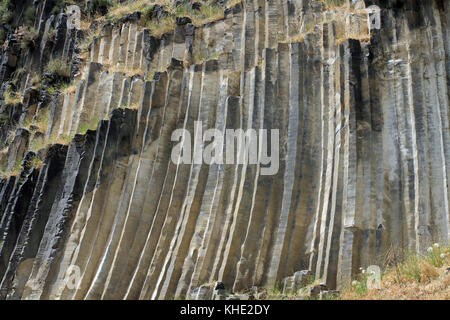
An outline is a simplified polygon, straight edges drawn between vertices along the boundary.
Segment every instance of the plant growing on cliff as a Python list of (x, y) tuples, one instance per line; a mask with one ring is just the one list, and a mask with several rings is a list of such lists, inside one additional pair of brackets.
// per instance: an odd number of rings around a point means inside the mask
[(0, 177), (4, 178), (8, 178), (12, 176), (16, 176), (20, 173), (21, 167), (21, 163), (22, 159), (18, 159), (12, 168), (8, 170), (6, 167), (6, 164), (2, 166), (2, 167), (0, 170)]
[(175, 21), (173, 17), (169, 16), (165, 16), (157, 20), (158, 19), (153, 19), (146, 22), (145, 25), (150, 31), (153, 35), (158, 36), (159, 36), (172, 30), (175, 28)]
[(10, 10), (10, 0), (1, 0), (0, 5), (0, 23), (8, 23), (12, 20), (13, 16), (11, 11)]
[(113, 1), (109, 0), (91, 0), (88, 5), (87, 10), (88, 14), (91, 15), (98, 13), (102, 15), (105, 15), (110, 7), (113, 5)]
[(215, 4), (207, 4), (203, 3), (200, 8), (199, 10), (195, 10), (191, 11), (190, 17), (195, 25), (200, 25), (216, 20), (222, 19), (224, 16), (224, 9), (221, 7)]
[(357, 275), (350, 285), (343, 289), (341, 296), (344, 299), (450, 299), (450, 292), (447, 290), (450, 286), (450, 274), (449, 270), (450, 260), (450, 247), (436, 244), (428, 248), (427, 252), (423, 254), (411, 253), (405, 253), (400, 261), (394, 260), (393, 265), (388, 266), (385, 271), (381, 276), (381, 283), (379, 289), (371, 289), (367, 288), (367, 274), (364, 269), (361, 269), (361, 273)]
[(332, 8), (341, 7), (347, 4), (347, 0), (321, 0), (322, 4), (323, 2), (327, 8)]
[[(61, 13), (65, 6), (75, 4), (77, 4), (76, 1), (72, 0), (54, 0), (53, 5), (54, 3), (54, 5), (51, 11), (54, 15)], [(79, 6), (79, 3), (78, 4)]]
[(63, 77), (70, 77), (70, 64), (69, 64), (65, 61), (59, 58), (55, 58), (50, 61), (47, 66), (45, 72), (49, 73)]
[(77, 133), (80, 134), (84, 134), (89, 130), (95, 130), (97, 127), (98, 123), (100, 120), (100, 119), (96, 117), (88, 121), (81, 122), (78, 127)]
[(28, 6), (24, 13), (24, 24), (28, 26), (33, 26), (35, 17), (35, 10), (34, 6)]
[(37, 29), (36, 31), (33, 27), (23, 26), (21, 28), (20, 26), (18, 33), (20, 41), (20, 45), (22, 49), (33, 49), (37, 40), (39, 35)]
[(3, 96), (4, 103), (7, 105), (13, 105), (21, 102), (23, 98), (20, 94), (14, 91), (13, 90), (11, 85), (8, 85), (5, 89)]
[(34, 168), (40, 168), (42, 165), (42, 160), (36, 155), (34, 156), (33, 156), (31, 160), (29, 162), (30, 166)]

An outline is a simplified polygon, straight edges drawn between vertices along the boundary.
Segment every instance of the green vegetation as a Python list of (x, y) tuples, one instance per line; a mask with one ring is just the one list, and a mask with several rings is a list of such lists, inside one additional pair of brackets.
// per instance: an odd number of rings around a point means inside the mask
[(98, 123), (100, 119), (98, 118), (94, 118), (88, 121), (81, 122), (78, 127), (77, 133), (80, 134), (84, 134), (89, 130), (95, 130), (97, 127)]
[(327, 8), (331, 8), (340, 7), (344, 6), (347, 2), (346, 0), (319, 0), (324, 3)]
[(20, 172), (22, 159), (18, 159), (12, 168), (8, 170), (6, 167), (8, 165), (4, 164), (0, 170), (0, 177), (4, 178), (8, 178), (12, 176), (17, 176)]
[(59, 14), (64, 7), (65, 6), (65, 2), (68, 2), (64, 0), (54, 0), (54, 7), (52, 9), (52, 14)]
[[(409, 300), (420, 299), (435, 299), (450, 300), (450, 246), (446, 245), (443, 246), (436, 243), (427, 249), (426, 254), (421, 254), (405, 252), (401, 255), (389, 253), (384, 268), (386, 270), (381, 272), (379, 286), (372, 287), (368, 285), (373, 278), (373, 270), (360, 268), (358, 273), (346, 287), (339, 293), (330, 292), (322, 296), (320, 299), (333, 300), (362, 300), (366, 299), (375, 300), (380, 300), (385, 299), (394, 300), (405, 299)], [(318, 284), (321, 280), (315, 280), (313, 276), (309, 276), (304, 286), (295, 292), (288, 294), (283, 294), (281, 284), (274, 285), (275, 288), (262, 290), (262, 299), (277, 300), (304, 299), (319, 299), (318, 297), (314, 298), (308, 295), (310, 285)]]
[(395, 300), (400, 299), (442, 299), (446, 300), (450, 299), (450, 274), (448, 271), (450, 263), (450, 246), (442, 246), (436, 243), (433, 246), (429, 247), (426, 254), (408, 253), (404, 253), (401, 259), (394, 255), (386, 269), (381, 276), (380, 289), (369, 289), (367, 286), (367, 280), (370, 275), (366, 270), (361, 269), (361, 273), (357, 275), (350, 285), (344, 289), (341, 295), (341, 299), (391, 299)]
[(45, 72), (49, 73), (63, 77), (70, 77), (70, 64), (69, 64), (65, 61), (59, 58), (55, 58), (49, 62), (46, 68)]
[(30, 166), (34, 168), (40, 168), (42, 164), (42, 160), (36, 155), (29, 161)]
[(39, 110), (37, 116), (32, 119), (31, 121), (25, 121), (23, 125), (23, 127), (29, 130), (30, 131), (38, 131), (44, 133), (47, 131), (48, 125), (49, 113), (49, 109), (48, 108)]
[(89, 15), (92, 15), (98, 13), (102, 14), (106, 13), (109, 8), (113, 5), (113, 1), (111, 0), (91, 0), (87, 8), (87, 11)]
[(4, 93), (3, 94), (3, 99), (6, 105), (11, 105), (16, 104), (21, 102), (23, 98), (19, 93), (13, 91), (11, 85), (8, 85), (5, 89)]
[(10, 10), (10, 0), (1, 0), (0, 5), (0, 23), (8, 23), (12, 20), (13, 16), (12, 12)]
[(202, 3), (202, 4), (199, 10), (188, 10), (186, 6), (183, 3), (175, 8), (176, 16), (186, 16), (190, 17), (195, 25), (201, 25), (213, 21), (221, 19), (224, 17), (224, 10), (221, 6), (214, 4), (210, 4)]
[[(192, 19), (193, 24), (200, 25), (213, 21), (218, 20), (224, 17), (224, 8), (214, 3), (202, 3), (201, 7), (197, 10), (191, 10), (187, 5), (183, 4), (176, 6), (172, 2), (165, 0), (156, 1), (150, 4), (147, 0), (138, 0), (136, 1), (127, 1), (123, 2), (115, 1), (111, 7), (106, 17), (108, 21), (116, 22), (126, 14), (132, 12), (137, 11), (141, 11), (141, 24), (150, 29), (153, 34), (160, 35), (171, 30), (175, 27), (175, 21), (176, 17), (188, 17)], [(155, 4), (165, 5), (164, 6), (163, 10), (167, 11), (168, 15), (161, 17), (158, 22), (150, 17)], [(232, 6), (240, 1), (234, 0), (229, 2), (228, 7)]]
[(30, 6), (25, 10), (24, 15), (24, 24), (28, 26), (33, 26), (35, 18), (35, 10), (34, 6)]
[(67, 145), (70, 141), (71, 139), (70, 135), (62, 135), (60, 136), (51, 136), (50, 138), (46, 139), (43, 138), (35, 139), (30, 143), (30, 150), (36, 152), (50, 145), (55, 144)]
[(35, 44), (36, 39), (37, 41), (38, 35), (38, 31), (33, 28), (34, 27), (26, 26), (21, 26), (23, 27), (19, 27), (19, 31), (18, 32), (20, 36), (20, 45), (22, 49), (33, 48), (34, 48)]

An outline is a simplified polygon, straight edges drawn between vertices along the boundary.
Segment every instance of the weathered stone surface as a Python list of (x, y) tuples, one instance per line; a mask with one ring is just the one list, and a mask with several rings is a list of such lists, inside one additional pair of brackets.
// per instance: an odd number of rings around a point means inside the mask
[[(129, 13), (116, 24), (92, 24), (89, 31), (102, 27), (82, 57), (76, 42), (85, 30), (67, 30), (66, 14), (51, 15), (51, 9), (41, 2), (37, 5), (35, 26), (39, 33), (36, 49), (22, 49), (13, 34), (1, 50), (0, 74), (2, 98), (8, 84), (24, 93), (20, 103), (6, 103), (0, 98), (0, 126), (2, 170), (11, 170), (21, 162), (19, 175), (0, 179), (0, 297), (4, 299), (165, 299), (172, 298), (245, 300), (266, 297), (266, 293), (253, 288), (250, 294), (238, 294), (252, 287), (271, 287), (281, 282), (285, 294), (294, 295), (311, 280), (318, 279), (324, 283), (305, 288), (312, 299), (324, 299), (335, 294), (334, 289), (343, 287), (364, 266), (383, 263), (380, 259), (387, 250), (414, 250), (422, 253), (431, 242), (448, 243), (450, 226), (449, 209), (450, 149), (449, 120), (450, 60), (450, 4), (446, 1), (353, 1), (350, 6), (327, 10), (324, 2), (271, 0), (239, 2), (225, 12), (223, 18), (197, 27), (189, 18), (178, 17), (173, 29), (158, 37), (140, 25), (140, 12)], [(200, 121), (204, 133), (207, 129), (279, 129), (279, 150), (270, 149), (279, 156), (279, 168), (273, 175), (264, 175), (265, 165), (248, 163), (172, 163), (173, 131), (185, 128), (184, 138), (203, 146), (195, 122)], [(51, 58), (71, 59), (71, 76), (78, 81), (70, 90), (49, 91), (58, 81), (49, 77), (41, 88), (29, 78), (15, 83), (13, 73), (20, 67), (19, 75), (43, 72)], [(68, 146), (53, 144), (35, 153), (26, 151), (32, 146), (69, 137)], [(157, 4), (149, 14), (151, 19), (168, 18), (169, 12)], [(36, 156), (43, 161), (37, 169), (30, 166)], [(76, 277), (75, 287), (67, 281), (68, 274)], [(200, 9), (201, 3), (190, 2), (193, 9)], [(46, 115), (46, 125), (35, 123)], [(382, 27), (375, 25), (379, 14)]]

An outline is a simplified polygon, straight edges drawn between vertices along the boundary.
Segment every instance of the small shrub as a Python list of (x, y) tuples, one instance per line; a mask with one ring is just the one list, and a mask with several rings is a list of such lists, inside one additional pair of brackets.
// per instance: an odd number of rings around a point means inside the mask
[(42, 165), (42, 161), (36, 154), (29, 162), (31, 166), (31, 167), (36, 168), (40, 168)]
[(26, 71), (26, 69), (24, 68), (17, 68), (12, 74), (12, 81), (16, 87), (20, 80), (23, 76)]
[(194, 24), (199, 25), (200, 25), (213, 21), (221, 19), (224, 17), (224, 12), (223, 8), (217, 5), (213, 4), (207, 4), (203, 3), (199, 11), (193, 11), (191, 15)]
[(29, 129), (27, 130), (33, 131), (31, 128), (34, 128), (34, 132), (35, 131), (43, 132), (43, 133), (47, 131), (48, 125), (49, 114), (49, 110), (48, 108), (44, 110), (43, 109), (39, 110), (37, 115), (35, 116), (33, 120), (25, 122), (22, 127)]
[(3, 23), (8, 23), (12, 20), (13, 16), (11, 11), (10, 8), (10, 0), (1, 0), (0, 5), (0, 22)]
[(109, 11), (107, 17), (108, 20), (117, 21), (125, 15), (125, 14), (136, 11), (141, 11), (144, 16), (150, 12), (148, 11), (152, 9), (153, 5), (149, 5), (149, 0), (137, 0), (135, 1), (126, 1), (122, 2), (116, 1), (110, 6)]
[(101, 15), (105, 15), (113, 4), (114, 3), (110, 0), (91, 0), (87, 9), (88, 15), (92, 15), (97, 13)]
[(44, 37), (48, 39), (52, 39), (55, 38), (56, 34), (56, 30), (52, 27), (50, 27), (49, 30), (46, 31), (44, 35)]
[(85, 53), (89, 51), (90, 46), (94, 39), (95, 38), (99, 37), (101, 30), (100, 25), (97, 25), (96, 27), (92, 29), (88, 29), (87, 33), (81, 40), (78, 44), (78, 48), (79, 48), (81, 52), (85, 52)]
[(18, 93), (13, 91), (11, 85), (8, 85), (5, 89), (4, 93), (3, 94), (4, 103), (7, 105), (11, 105), (16, 104), (22, 101), (23, 97)]
[(69, 64), (63, 60), (58, 58), (54, 58), (56, 59), (51, 60), (48, 64), (45, 71), (49, 73), (63, 77), (70, 77), (70, 64)]
[(71, 84), (63, 83), (59, 89), (63, 94), (74, 94), (76, 91), (78, 81), (73, 81), (75, 82), (69, 83)]
[(21, 165), (21, 159), (18, 159), (12, 168), (8, 170), (5, 164), (0, 170), (0, 177), (4, 178), (8, 178), (12, 176), (17, 176), (20, 172), (22, 166)]
[(20, 36), (20, 45), (22, 49), (32, 49), (35, 47), (35, 43), (38, 37), (38, 31), (36, 30), (32, 27), (24, 26), (25, 27), (20, 27), (18, 32)]
[(145, 26), (149, 29), (152, 34), (156, 36), (160, 36), (163, 34), (173, 30), (175, 27), (175, 20), (173, 17), (169, 16), (164, 16), (166, 17), (163, 17), (158, 20), (153, 19), (146, 22), (145, 21)]
[(29, 150), (35, 152), (36, 152), (41, 149), (45, 147), (45, 142), (43, 138), (38, 138), (40, 139), (34, 139), (30, 142), (29, 146)]
[(429, 247), (427, 250), (427, 254), (426, 261), (433, 266), (438, 268), (442, 267), (445, 263), (446, 259), (448, 255), (447, 251), (445, 247), (443, 247), (437, 243), (433, 244), (435, 245)]
[(425, 254), (410, 253), (406, 253), (402, 255), (401, 259), (397, 260), (397, 255), (394, 250), (394, 262), (386, 261), (388, 264), (386, 270), (382, 273), (380, 285), (378, 289), (371, 289), (367, 288), (367, 273), (362, 269), (361, 274), (358, 274), (351, 284), (342, 289), (341, 296), (344, 299), (448, 299), (448, 286), (450, 282), (450, 275), (445, 271), (449, 268), (450, 260), (450, 247), (436, 244), (429, 247)]
[(55, 15), (61, 13), (64, 8), (66, 5), (77, 4), (75, 1), (69, 0), (70, 1), (64, 0), (54, 0), (54, 7), (53, 7), (51, 12)]
[(34, 6), (30, 6), (25, 10), (24, 17), (24, 24), (28, 26), (33, 26), (35, 18), (35, 10)]

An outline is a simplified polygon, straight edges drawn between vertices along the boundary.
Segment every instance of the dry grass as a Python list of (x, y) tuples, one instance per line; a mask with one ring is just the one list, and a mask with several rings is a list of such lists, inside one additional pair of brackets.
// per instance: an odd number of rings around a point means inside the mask
[(126, 107), (127, 109), (138, 110), (139, 108), (139, 104), (135, 103), (134, 104), (130, 104), (130, 105)]
[(174, 9), (175, 15), (178, 16), (184, 16), (192, 18), (192, 23), (197, 26), (201, 26), (202, 25), (210, 22), (219, 20), (224, 18), (224, 8), (220, 6), (212, 4), (207, 4), (203, 3), (199, 10), (189, 10), (185, 5), (180, 5)]
[(342, 22), (337, 25), (336, 29), (335, 42), (337, 45), (348, 39), (355, 39), (360, 41), (361, 42), (369, 42), (371, 37), (368, 28), (365, 28), (362, 30), (357, 31), (352, 28), (349, 30), (345, 30), (345, 24)]
[(59, 135), (61, 136), (53, 137), (50, 139), (48, 144), (58, 144), (65, 145), (69, 144), (72, 138), (70, 135)]
[(72, 137), (69, 135), (62, 135), (60, 136), (51, 136), (51, 137), (47, 139), (43, 138), (33, 139), (30, 143), (29, 150), (35, 152), (37, 152), (42, 149), (45, 148), (50, 145), (55, 144), (68, 145)]
[(23, 98), (23, 96), (22, 95), (18, 93), (13, 91), (11, 86), (9, 84), (5, 89), (4, 93), (3, 94), (3, 98), (6, 105), (13, 105), (22, 102)]
[(30, 131), (30, 127), (34, 127), (38, 129), (35, 130), (44, 133), (46, 132), (48, 128), (48, 124), (49, 114), (50, 110), (48, 108), (44, 110), (40, 110), (36, 116), (33, 120), (29, 122), (25, 122), (22, 126)]
[(352, 282), (352, 285), (342, 290), (341, 299), (358, 300), (426, 300), (432, 299), (450, 300), (450, 272), (444, 272), (449, 268), (450, 262), (450, 246), (443, 247), (435, 245), (428, 251), (426, 255), (408, 254), (403, 262), (397, 264), (387, 268), (381, 279), (381, 289), (369, 289), (364, 285), (367, 277), (359, 275), (357, 279)]
[(36, 73), (31, 73), (31, 76), (29, 80), (29, 84), (35, 89), (39, 87), (41, 83), (42, 80), (40, 75)]
[(42, 166), (42, 158), (41, 160), (38, 156), (34, 156), (30, 161), (30, 165), (35, 168), (38, 169)]
[(320, 0), (320, 2), (324, 3), (325, 7), (325, 8), (329, 9), (342, 8), (347, 6), (347, 0)]
[(198, 52), (199, 53), (194, 54), (193, 58), (194, 64), (201, 64), (206, 61), (211, 60), (215, 60), (219, 59), (220, 55), (220, 52), (213, 52), (211, 53), (207, 56), (205, 56)]
[[(328, 1), (324, 1), (326, 9), (335, 9), (337, 17), (342, 17), (342, 19), (337, 19), (335, 33), (335, 45), (338, 45), (348, 39), (355, 39), (361, 42), (370, 42), (371, 37), (369, 29), (364, 23), (361, 25), (349, 25), (349, 30), (346, 25), (345, 18), (349, 13), (353, 15), (362, 15), (366, 14), (363, 10), (355, 9), (352, 7), (346, 7), (345, 2), (329, 0)], [(304, 41), (306, 35), (315, 31), (315, 26), (323, 24), (325, 21), (322, 19), (316, 19), (316, 21), (309, 21), (306, 25), (302, 26), (300, 17), (297, 17), (297, 22), (292, 26), (294, 30), (298, 30), (299, 32), (292, 35), (287, 39), (280, 41), (285, 43), (300, 42)]]
[[(222, 19), (224, 16), (224, 7), (210, 3), (203, 3), (199, 10), (189, 10), (187, 5), (182, 4), (175, 7), (173, 1), (165, 0), (159, 0), (151, 3), (147, 0), (138, 0), (136, 1), (127, 1), (122, 3), (116, 2), (110, 9), (107, 15), (107, 20), (117, 21), (125, 15), (125, 14), (136, 11), (141, 11), (142, 15), (141, 22), (145, 27), (149, 28), (154, 35), (159, 36), (174, 29), (176, 17), (190, 17), (194, 25), (200, 26), (206, 23)], [(168, 12), (168, 16), (162, 18), (158, 21), (145, 17), (155, 4), (164, 5), (164, 10)], [(232, 0), (227, 5), (227, 7), (231, 7), (242, 1), (239, 0)]]
[(70, 94), (75, 94), (79, 80), (75, 80), (70, 83), (69, 84), (65, 83), (62, 84), (59, 89), (60, 92), (65, 95)]
[(104, 67), (107, 70), (112, 73), (118, 72), (123, 73), (124, 73), (125, 77), (130, 77), (139, 74), (139, 75), (143, 75), (145, 74), (145, 70), (144, 69), (136, 68), (126, 68), (126, 66), (112, 66), (105, 64)]
[(149, 29), (152, 34), (157, 37), (161, 36), (163, 34), (168, 32), (173, 31), (176, 25), (175, 20), (175, 18), (171, 16), (167, 16), (157, 20), (149, 20), (145, 22), (144, 23), (145, 27)]
[(46, 72), (60, 76), (65, 77), (69, 77), (70, 75), (70, 64), (63, 60), (58, 58), (55, 58), (50, 61), (46, 67)]
[(346, 35), (335, 39), (335, 44), (338, 45), (345, 41), (349, 39), (353, 39), (358, 40), (363, 43), (365, 43), (370, 42), (371, 38), (369, 34), (355, 34), (351, 35)]
[(17, 176), (20, 172), (21, 168), (22, 159), (18, 159), (20, 160), (17, 160), (12, 169), (6, 170), (4, 165), (0, 170), (0, 177), (4, 179), (7, 179), (13, 176)]
[(88, 52), (89, 48), (89, 47), (94, 39), (95, 38), (99, 37), (99, 36), (101, 32), (101, 27), (100, 23), (96, 28), (92, 29), (88, 28), (90, 27), (86, 25), (87, 24), (82, 22), (81, 25), (83, 29), (87, 30), (87, 33), (85, 37), (79, 42), (78, 46), (80, 50), (84, 53)]
[(80, 123), (78, 127), (77, 132), (79, 134), (84, 134), (89, 130), (95, 130), (97, 127), (100, 120), (99, 118), (94, 118), (90, 120), (85, 122)]
[(150, 6), (151, 7), (156, 4), (165, 5), (171, 2), (168, 0), (161, 0), (150, 3), (148, 0), (138, 0), (136, 1), (128, 1), (121, 3), (117, 1), (114, 4), (110, 9), (107, 16), (113, 19), (118, 19), (122, 18), (125, 14), (130, 13), (136, 11), (142, 11)]
[(35, 42), (39, 36), (38, 31), (31, 27), (25, 26), (20, 26), (17, 32), (19, 40), (20, 46), (23, 49), (33, 48), (35, 46)]

